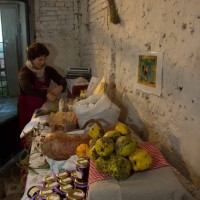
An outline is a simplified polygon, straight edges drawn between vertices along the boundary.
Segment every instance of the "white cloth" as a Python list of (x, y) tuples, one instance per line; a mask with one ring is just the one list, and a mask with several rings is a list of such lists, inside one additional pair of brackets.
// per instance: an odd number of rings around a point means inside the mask
[(61, 160), (59, 161), (51, 159), (47, 157), (46, 156), (46, 161), (47, 161), (50, 167), (51, 171), (55, 171), (53, 172), (57, 173), (63, 170), (73, 171), (76, 170), (76, 162), (78, 159), (79, 158), (75, 155), (71, 156), (68, 160)]
[(20, 138), (22, 138), (35, 127), (39, 124), (37, 123), (45, 123), (47, 119), (48, 115), (43, 115), (45, 116), (40, 116), (36, 118), (32, 118), (30, 122), (27, 124), (26, 125), (20, 135)]

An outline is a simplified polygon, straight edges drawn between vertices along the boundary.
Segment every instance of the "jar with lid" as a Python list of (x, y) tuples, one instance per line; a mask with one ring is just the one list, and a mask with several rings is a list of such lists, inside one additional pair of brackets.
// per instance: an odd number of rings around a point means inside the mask
[(72, 182), (72, 181), (71, 177), (67, 177), (63, 179), (58, 180), (60, 181), (58, 182), (62, 185), (65, 185), (73, 183)]
[(72, 189), (68, 191), (67, 196), (67, 200), (84, 200), (85, 194), (81, 189)]
[(47, 200), (61, 200), (61, 198), (59, 194), (57, 194), (53, 193), (53, 194), (48, 195), (46, 199)]
[(51, 188), (49, 189), (58, 188), (59, 187), (59, 183), (56, 181), (52, 182), (50, 182), (46, 184), (46, 188)]
[(63, 172), (59, 172), (56, 176), (58, 177), (56, 178), (63, 179), (69, 176), (69, 173), (66, 171), (61, 171)]
[(88, 183), (87, 182), (83, 182), (76, 178), (74, 182), (74, 188), (76, 189), (80, 189), (86, 194), (87, 193)]
[(44, 180), (45, 183), (50, 183), (55, 181), (55, 177), (53, 175), (49, 175), (45, 177)]
[(65, 197), (67, 193), (67, 192), (72, 189), (73, 189), (73, 186), (70, 184), (66, 184), (68, 185), (61, 185), (59, 189), (60, 190), (62, 194), (64, 194)]
[(53, 194), (53, 190), (49, 188), (45, 188), (41, 190), (40, 191), (38, 196), (41, 198), (46, 198), (50, 195)]
[(86, 159), (82, 158), (78, 160), (77, 159), (76, 166), (76, 171), (77, 169), (76, 176), (77, 174), (77, 179), (79, 179), (79, 181), (86, 182), (88, 181), (89, 171), (89, 161)]
[(30, 198), (31, 198), (39, 194), (40, 190), (41, 189), (37, 186), (33, 186), (30, 188), (29, 189), (27, 192), (27, 196)]

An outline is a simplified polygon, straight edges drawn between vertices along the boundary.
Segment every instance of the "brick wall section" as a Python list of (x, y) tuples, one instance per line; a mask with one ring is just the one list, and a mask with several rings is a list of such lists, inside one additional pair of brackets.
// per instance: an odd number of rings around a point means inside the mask
[(49, 63), (57, 68), (64, 76), (68, 67), (76, 67), (80, 65), (79, 50), (77, 43), (77, 38), (75, 32), (77, 25), (76, 20), (76, 16), (74, 13), (76, 9), (75, 4), (76, 1), (70, 0), (35, 0), (35, 19), (36, 41), (40, 41), (46, 43), (50, 50), (51, 56), (49, 56)]
[(62, 27), (71, 27), (71, 31), (73, 32), (74, 17), (73, 12), (74, 8), (73, 1), (65, 0), (67, 1), (60, 1), (53, 0), (49, 1), (39, 1), (38, 6), (39, 9), (37, 13), (38, 15), (37, 26), (36, 24), (37, 29), (36, 31), (37, 33), (40, 32), (40, 26), (41, 28), (41, 29), (45, 27), (48, 31), (56, 30), (57, 31), (61, 30), (64, 32), (68, 32), (69, 30)]

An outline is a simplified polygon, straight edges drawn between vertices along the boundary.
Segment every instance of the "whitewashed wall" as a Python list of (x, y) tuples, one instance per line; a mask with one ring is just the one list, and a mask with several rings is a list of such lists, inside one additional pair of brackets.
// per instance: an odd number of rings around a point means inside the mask
[[(93, 75), (101, 77), (104, 76), (108, 82), (113, 83), (109, 93), (115, 103), (121, 107), (122, 111), (120, 118), (132, 127), (142, 138), (151, 140), (158, 146), (165, 155), (168, 161), (176, 167), (181, 173), (194, 182), (196, 186), (200, 188), (200, 158), (199, 154), (200, 134), (200, 39), (200, 0), (187, 1), (171, 0), (115, 0), (121, 23), (116, 25), (110, 23), (109, 8), (106, 0), (35, 0), (36, 40), (47, 43), (53, 53), (53, 58), (50, 58), (50, 62), (65, 72), (67, 66), (74, 67), (78, 66), (87, 67), (91, 67)], [(150, 51), (163, 52), (164, 57), (163, 62), (163, 70), (162, 93), (160, 97), (142, 92), (137, 90), (136, 85), (137, 51)]]
[[(117, 86), (111, 94), (114, 94), (113, 99), (122, 109), (121, 119), (126, 121), (142, 138), (148, 138), (160, 147), (168, 160), (173, 165), (200, 188), (200, 157), (198, 152), (200, 143), (200, 36), (200, 13), (199, 9), (200, 5), (200, 1), (196, 0), (191, 1), (165, 0), (123, 0), (125, 1), (115, 0), (119, 15), (121, 19), (121, 23), (117, 25), (110, 23), (109, 11), (107, 0), (88, 0), (88, 20), (87, 25), (82, 25), (82, 65), (91, 67), (95, 76), (105, 76), (107, 81)], [(162, 94), (160, 97), (142, 92), (137, 90), (136, 85), (137, 51), (151, 51), (162, 52), (164, 56), (163, 63), (163, 75)]]

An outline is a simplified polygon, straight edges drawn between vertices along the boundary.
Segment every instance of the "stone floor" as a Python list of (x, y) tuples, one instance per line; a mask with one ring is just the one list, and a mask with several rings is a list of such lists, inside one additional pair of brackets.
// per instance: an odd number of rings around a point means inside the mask
[(1, 134), (4, 134), (1, 138), (0, 167), (0, 200), (20, 200), (23, 194), (23, 192), (20, 187), (20, 177), (21, 179), (20, 170), (21, 170), (16, 164), (20, 155), (21, 154), (17, 152), (21, 152), (20, 147), (18, 148), (19, 144), (16, 143), (16, 137), (19, 137), (19, 131), (17, 127), (18, 122), (17, 121), (17, 98), (0, 98), (0, 122)]
[(23, 191), (21, 187), (21, 183), (20, 181), (21, 177), (20, 170), (21, 170), (16, 164), (16, 162), (18, 162), (19, 157), (21, 153), (22, 152), (20, 152), (8, 162), (0, 168), (0, 200), (19, 200), (21, 199), (23, 195)]

